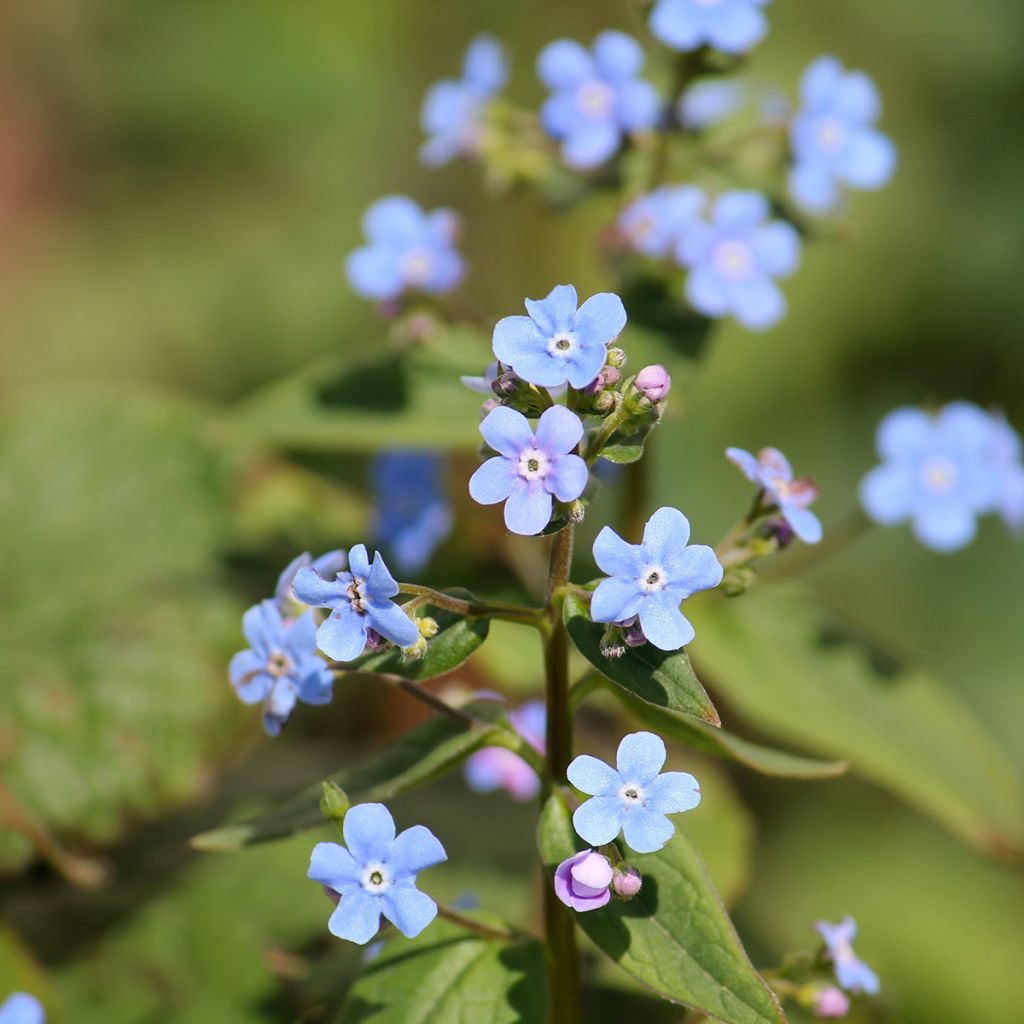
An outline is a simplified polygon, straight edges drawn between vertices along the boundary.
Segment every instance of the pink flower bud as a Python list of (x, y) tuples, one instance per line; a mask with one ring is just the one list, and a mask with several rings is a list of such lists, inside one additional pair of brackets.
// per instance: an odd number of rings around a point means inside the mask
[(608, 858), (590, 848), (558, 864), (554, 878), (554, 892), (562, 903), (579, 912), (583, 912), (600, 908), (609, 903), (613, 871)]
[(816, 1016), (823, 1018), (843, 1018), (850, 1009), (850, 1000), (840, 989), (834, 986), (829, 986), (816, 991), (814, 998), (814, 1012)]
[(620, 865), (616, 868), (611, 885), (613, 891), (618, 898), (625, 900), (631, 899), (639, 893), (642, 887), (642, 878), (638, 869), (628, 865)]
[(635, 379), (636, 388), (652, 403), (660, 402), (668, 396), (671, 386), (671, 377), (663, 366), (656, 363), (640, 370)]

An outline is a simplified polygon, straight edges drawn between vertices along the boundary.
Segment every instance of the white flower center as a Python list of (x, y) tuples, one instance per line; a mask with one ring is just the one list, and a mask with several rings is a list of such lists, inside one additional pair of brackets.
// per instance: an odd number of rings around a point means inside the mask
[(921, 468), (921, 478), (925, 488), (931, 493), (940, 495), (949, 493), (956, 486), (958, 479), (958, 471), (956, 465), (949, 458), (942, 456), (934, 456), (926, 459)]
[(814, 124), (814, 136), (819, 147), (827, 153), (833, 154), (838, 152), (845, 143), (847, 136), (847, 130), (845, 125), (839, 118), (830, 115), (819, 118)]
[(523, 478), (530, 481), (543, 479), (548, 473), (550, 469), (550, 461), (546, 453), (535, 447), (524, 448), (520, 454), (518, 466), (518, 474)]
[(414, 248), (405, 253), (402, 259), (402, 268), (405, 279), (410, 283), (416, 285), (422, 285), (428, 281), (433, 271), (435, 263), (435, 256), (430, 250), (423, 248)]
[(569, 332), (559, 332), (552, 336), (547, 345), (547, 351), (552, 355), (559, 358), (568, 358), (575, 350), (577, 346), (575, 336)]
[(637, 584), (644, 593), (655, 593), (661, 591), (668, 584), (668, 579), (667, 575), (662, 567), (655, 565), (650, 565), (645, 568), (643, 572), (637, 580)]
[(576, 103), (581, 113), (587, 118), (597, 120), (604, 119), (612, 114), (615, 104), (615, 94), (611, 87), (605, 83), (597, 80), (590, 80), (579, 87), (576, 94)]
[(744, 242), (732, 239), (720, 242), (715, 248), (713, 254), (714, 265), (721, 275), (731, 280), (738, 280), (749, 276), (754, 268), (754, 258), (750, 246)]
[(778, 499), (783, 500), (790, 496), (791, 492), (793, 491), (792, 482), (779, 477), (774, 477), (767, 480), (767, 486), (770, 491), (773, 492)]
[(280, 678), (286, 676), (293, 670), (293, 664), (291, 660), (283, 651), (278, 650), (272, 652), (268, 658), (266, 670), (273, 678)]
[(385, 865), (377, 862), (371, 862), (364, 867), (361, 883), (363, 890), (374, 895), (385, 892), (392, 884), (391, 876)]
[(351, 606), (357, 613), (362, 614), (365, 612), (365, 581), (359, 577), (353, 576), (347, 588), (347, 593)]
[(627, 806), (639, 805), (643, 804), (645, 797), (643, 788), (638, 784), (634, 782), (627, 782), (619, 789), (618, 796)]

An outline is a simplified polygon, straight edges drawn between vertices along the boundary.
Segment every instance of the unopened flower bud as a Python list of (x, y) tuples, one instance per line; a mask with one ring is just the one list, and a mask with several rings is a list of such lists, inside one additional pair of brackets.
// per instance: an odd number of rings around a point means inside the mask
[(607, 904), (611, 898), (609, 888), (613, 879), (613, 871), (609, 858), (589, 848), (558, 864), (554, 878), (554, 890), (557, 897), (562, 903), (579, 912), (597, 909)]
[(650, 402), (655, 403), (662, 401), (668, 396), (671, 386), (671, 377), (665, 368), (659, 364), (655, 364), (644, 367), (635, 377), (635, 386)]
[(427, 651), (427, 641), (425, 637), (421, 636), (418, 640), (408, 647), (402, 649), (403, 658), (407, 660), (421, 660), (425, 655)]
[(344, 790), (334, 782), (329, 780), (322, 783), (320, 805), (321, 813), (326, 817), (340, 823), (344, 818), (350, 806), (350, 801)]
[(431, 638), (437, 635), (440, 627), (437, 621), (433, 617), (425, 616), (417, 620), (417, 624), (422, 638)]
[(611, 413), (618, 406), (618, 397), (615, 392), (605, 390), (598, 393), (593, 401), (593, 409), (595, 413), (603, 415)]
[(482, 422), (490, 413), (501, 404), (494, 398), (488, 398), (482, 404), (479, 415)]
[(765, 522), (763, 529), (764, 535), (769, 539), (774, 540), (779, 550), (783, 550), (790, 545), (795, 536), (795, 532), (788, 522), (781, 517), (773, 517)]
[(568, 504), (566, 508), (566, 517), (571, 524), (578, 525), (584, 521), (586, 512), (586, 505), (578, 499)]
[(495, 394), (500, 398), (509, 398), (517, 394), (524, 387), (526, 382), (517, 374), (513, 371), (509, 370), (502, 373), (492, 382), (491, 387)]
[(834, 986), (828, 986), (818, 990), (814, 995), (813, 1002), (813, 1009), (816, 1017), (836, 1019), (844, 1017), (850, 1009), (850, 1000), (840, 989)]
[(639, 893), (642, 887), (642, 878), (638, 869), (630, 865), (620, 864), (615, 870), (611, 884), (612, 891), (617, 897), (623, 900), (630, 900)]
[(629, 647), (637, 647), (645, 645), (648, 641), (643, 629), (637, 624), (630, 627), (625, 631), (624, 636), (625, 644)]
[(626, 366), (627, 358), (625, 351), (617, 346), (613, 346), (608, 349), (606, 361), (607, 365), (618, 368)]
[(583, 390), (584, 394), (593, 395), (604, 389), (614, 385), (621, 379), (621, 373), (615, 366), (604, 366), (598, 374)]
[(722, 591), (729, 597), (735, 597), (744, 594), (756, 581), (756, 573), (750, 567), (740, 566), (731, 566), (725, 570), (721, 586)]
[(369, 627), (366, 632), (366, 644), (369, 649), (374, 652), (383, 650), (388, 644), (388, 640), (375, 630)]

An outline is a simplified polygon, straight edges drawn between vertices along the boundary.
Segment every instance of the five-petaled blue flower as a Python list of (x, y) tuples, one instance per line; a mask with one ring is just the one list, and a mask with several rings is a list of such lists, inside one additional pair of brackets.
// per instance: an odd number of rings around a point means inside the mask
[(400, 572), (418, 572), (427, 564), (436, 548), (446, 539), (452, 529), (452, 511), (443, 489), (444, 460), (439, 456), (428, 452), (394, 451), (381, 454), (374, 459), (372, 470), (375, 510), (374, 536), (391, 554)]
[(1015, 532), (1024, 531), (1024, 463), (1021, 458), (1024, 450), (1020, 436), (1001, 412), (991, 414), (991, 429), (989, 447), (989, 457), (994, 469), (998, 486), (997, 510), (1008, 527)]
[(502, 406), (491, 411), (480, 425), (480, 431), (488, 445), (500, 454), (483, 462), (470, 479), (469, 490), (473, 500), (485, 505), (505, 502), (504, 519), (509, 530), (520, 535), (537, 535), (547, 526), (551, 518), (554, 497), (565, 503), (577, 499), (586, 487), (588, 475), (586, 462), (574, 452), (583, 435), (583, 426), (578, 416), (562, 406), (551, 406), (539, 418), (534, 434), (526, 417), (511, 408)]
[(820, 541), (823, 533), (820, 521), (808, 508), (818, 497), (819, 489), (809, 477), (794, 478), (791, 466), (783, 453), (777, 449), (769, 447), (761, 449), (756, 457), (743, 449), (731, 447), (726, 450), (726, 456), (753, 482), (759, 485), (772, 503), (777, 505), (781, 515), (800, 539), (806, 543), (816, 544)]
[(575, 388), (584, 388), (594, 380), (606, 362), (608, 344), (616, 339), (625, 326), (627, 317), (621, 299), (613, 293), (602, 293), (592, 296), (577, 309), (577, 292), (572, 285), (559, 285), (543, 300), (524, 300), (529, 316), (510, 316), (502, 318), (495, 327), (492, 341), (494, 353), (500, 361), (529, 383), (542, 387), (553, 387), (567, 383)]
[(733, 191), (721, 195), (714, 204), (711, 221), (697, 221), (686, 230), (677, 247), (676, 256), (682, 265), (691, 268), (686, 285), (687, 298), (696, 310), (710, 317), (732, 315), (751, 330), (766, 329), (779, 321), (786, 312), (785, 298), (772, 279), (790, 276), (799, 264), (801, 248), (799, 234), (785, 221), (770, 220), (770, 206), (762, 194), (748, 191)]
[(304, 552), (291, 561), (281, 573), (275, 586), (274, 599), (283, 617), (293, 617), (301, 613), (306, 607), (295, 595), (293, 589), (294, 579), (301, 568), (311, 566), (324, 577), (331, 578), (344, 569), (347, 563), (344, 550), (332, 550), (314, 560), (310, 552)]
[(675, 508), (663, 507), (654, 513), (645, 526), (641, 545), (631, 545), (606, 525), (598, 535), (593, 546), (593, 555), (600, 569), (610, 576), (599, 584), (593, 595), (590, 608), (592, 621), (610, 623), (624, 622), (638, 615), (642, 630), (648, 641), (661, 650), (677, 650), (692, 641), (695, 630), (679, 609), (681, 602), (695, 593), (716, 587), (722, 581), (723, 569), (711, 548), (704, 545), (687, 545), (691, 528), (685, 516)]
[(318, 647), (331, 658), (340, 661), (350, 661), (358, 657), (365, 648), (370, 630), (403, 648), (412, 646), (420, 637), (419, 628), (406, 612), (390, 599), (399, 594), (399, 588), (377, 551), (371, 566), (365, 545), (359, 544), (350, 549), (348, 559), (349, 571), (339, 572), (334, 578), (326, 579), (310, 567), (300, 569), (293, 586), (299, 599), (314, 607), (331, 609), (331, 613), (320, 626), (316, 636)]
[(675, 772), (660, 773), (666, 759), (665, 743), (657, 736), (646, 731), (626, 735), (619, 744), (615, 769), (592, 755), (579, 755), (567, 768), (568, 779), (576, 788), (591, 796), (573, 814), (575, 831), (593, 848), (609, 843), (622, 831), (626, 844), (637, 853), (649, 853), (661, 849), (674, 834), (675, 826), (665, 815), (691, 810), (700, 803), (700, 789), (697, 780), (689, 773)]
[(893, 525), (908, 519), (919, 542), (942, 553), (966, 546), (976, 534), (976, 516), (994, 509), (998, 500), (1000, 480), (990, 457), (993, 424), (986, 412), (969, 402), (952, 402), (934, 416), (912, 406), (897, 409), (885, 416), (878, 429), (875, 446), (884, 463), (869, 472), (861, 482), (860, 495), (862, 504), (869, 517), (881, 525)]
[(825, 943), (829, 956), (833, 963), (837, 980), (842, 988), (855, 993), (862, 992), (875, 996), (880, 990), (879, 980), (875, 972), (866, 964), (857, 957), (852, 948), (852, 943), (856, 936), (857, 928), (855, 920), (847, 915), (839, 924), (832, 924), (822, 921), (817, 922), (815, 927)]
[(538, 56), (538, 72), (541, 80), (553, 91), (541, 110), (541, 120), (546, 132), (562, 142), (562, 158), (571, 167), (584, 170), (596, 167), (608, 160), (620, 148), (624, 134), (652, 129), (659, 117), (659, 99), (654, 86), (638, 77), (644, 63), (644, 51), (632, 37), (618, 31), (605, 31), (596, 38), (592, 53), (580, 44), (569, 40), (558, 40), (548, 45)]
[(633, 201), (621, 214), (618, 220), (619, 232), (634, 250), (652, 257), (666, 257), (672, 253), (686, 229), (697, 219), (706, 201), (705, 195), (699, 187), (685, 186), (664, 186)]
[(794, 160), (789, 179), (790, 192), (799, 206), (812, 213), (826, 213), (835, 209), (840, 198), (839, 185), (844, 184), (855, 189), (876, 190), (888, 182), (896, 166), (896, 151), (891, 141), (874, 127), (882, 111), (878, 92), (871, 78), (862, 72), (846, 72), (836, 57), (824, 56), (813, 62), (803, 76), (801, 83), (802, 106), (792, 122), (790, 136)]
[(461, 281), (464, 271), (463, 260), (454, 248), (458, 224), (455, 214), (443, 208), (426, 214), (413, 200), (403, 196), (391, 196), (379, 200), (369, 207), (363, 219), (363, 229), (369, 244), (352, 252), (346, 263), (346, 270), (353, 289), (364, 297), (381, 301), (396, 299), (407, 290), (441, 294), (451, 290)]
[(658, 0), (650, 15), (650, 27), (654, 36), (671, 48), (682, 51), (690, 51), (709, 45), (725, 53), (736, 54), (745, 52), (761, 40), (767, 31), (767, 21), (760, 8), (770, 0)]
[(414, 938), (432, 922), (438, 912), (435, 902), (415, 886), (417, 872), (448, 860), (444, 847), (427, 827), (420, 825), (412, 826), (396, 836), (393, 816), (383, 804), (367, 803), (349, 808), (343, 823), (343, 836), (348, 849), (334, 842), (318, 843), (312, 852), (308, 877), (341, 896), (327, 926), (334, 936), (364, 945), (378, 932), (381, 913), (408, 938)]
[(485, 105), (505, 85), (508, 75), (507, 65), (500, 43), (491, 36), (481, 34), (471, 42), (465, 55), (461, 80), (445, 79), (433, 85), (426, 94), (421, 113), (421, 127), (430, 137), (420, 150), (421, 161), (429, 166), (439, 166), (459, 155), (473, 155), (478, 151), (483, 130), (482, 116)]
[(295, 619), (283, 619), (274, 600), (266, 600), (248, 609), (243, 618), (243, 632), (251, 648), (237, 653), (230, 662), (229, 678), (238, 696), (246, 704), (263, 703), (263, 724), (268, 735), (278, 736), (298, 700), (313, 705), (323, 705), (331, 702), (333, 675), (317, 652), (317, 629), (313, 612), (308, 610)]
[(45, 1013), (41, 1004), (33, 995), (23, 992), (14, 992), (0, 1006), (0, 1024), (45, 1024)]

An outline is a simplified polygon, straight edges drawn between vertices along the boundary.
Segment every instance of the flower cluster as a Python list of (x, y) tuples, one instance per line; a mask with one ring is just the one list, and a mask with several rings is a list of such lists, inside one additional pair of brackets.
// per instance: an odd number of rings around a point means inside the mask
[[(842, 989), (855, 993), (878, 994), (880, 987), (878, 977), (871, 968), (857, 957), (852, 948), (852, 943), (857, 933), (857, 925), (852, 917), (846, 916), (838, 925), (819, 920), (815, 927), (825, 944), (827, 954), (833, 965), (837, 980)], [(831, 1000), (837, 1004), (839, 1000)]]
[(818, 498), (819, 490), (810, 477), (795, 478), (789, 462), (782, 452), (774, 448), (762, 448), (756, 456), (740, 448), (727, 448), (726, 455), (744, 474), (752, 482), (758, 485), (762, 501), (766, 501), (772, 511), (776, 510), (783, 520), (802, 541), (813, 544), (818, 543), (823, 535), (821, 523), (808, 507)]
[(767, 32), (767, 21), (760, 8), (771, 0), (657, 0), (650, 16), (650, 27), (653, 34), (669, 47), (682, 51), (694, 51), (703, 46), (709, 46), (728, 54), (743, 54), (758, 43)]

